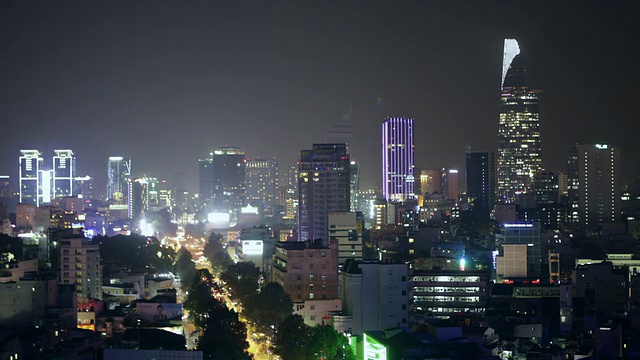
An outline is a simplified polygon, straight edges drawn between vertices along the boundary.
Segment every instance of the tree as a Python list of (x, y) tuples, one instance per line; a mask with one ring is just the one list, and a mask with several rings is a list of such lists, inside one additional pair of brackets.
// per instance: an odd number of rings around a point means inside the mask
[(250, 296), (247, 300), (243, 314), (250, 320), (256, 324), (256, 326), (261, 332), (266, 333), (272, 327), (279, 327), (282, 322), (293, 313), (293, 303), (289, 295), (286, 293), (281, 285), (277, 283), (269, 283), (261, 288), (260, 293)]
[(317, 325), (311, 329), (311, 335), (306, 347), (306, 355), (308, 359), (319, 358), (330, 360), (340, 360), (344, 359), (351, 360), (355, 360), (355, 356), (347, 339), (344, 335), (337, 332), (332, 326), (326, 325)]
[(207, 242), (203, 250), (203, 254), (208, 258), (215, 273), (220, 273), (233, 263), (222, 243), (223, 238), (221, 234), (216, 233), (212, 233), (209, 237)]
[(188, 289), (188, 294), (184, 304), (185, 309), (189, 310), (189, 315), (196, 327), (201, 328), (205, 325), (208, 311), (217, 306), (221, 306), (220, 302), (212, 296), (212, 292), (213, 278), (207, 269), (199, 269), (197, 272), (192, 285)]
[(192, 260), (192, 255), (186, 248), (182, 247), (178, 252), (176, 256), (176, 259), (174, 264), (182, 285), (182, 288), (186, 289), (192, 286), (194, 279), (196, 275), (196, 269), (195, 265)]
[(203, 352), (204, 358), (209, 359), (223, 360), (252, 359), (247, 351), (249, 345), (246, 339), (246, 325), (240, 321), (236, 312), (227, 308), (226, 306), (222, 305), (214, 307), (208, 312), (202, 327), (203, 332), (199, 339), (197, 349)]
[(289, 316), (281, 323), (275, 336), (273, 348), (274, 353), (280, 356), (284, 360), (302, 360), (307, 359), (306, 347), (311, 337), (311, 332), (312, 328), (306, 325), (302, 317), (298, 314), (294, 314)]
[(225, 282), (230, 293), (243, 304), (245, 304), (247, 299), (251, 296), (257, 293), (261, 276), (260, 270), (251, 262), (241, 262), (229, 266), (221, 275), (221, 279)]

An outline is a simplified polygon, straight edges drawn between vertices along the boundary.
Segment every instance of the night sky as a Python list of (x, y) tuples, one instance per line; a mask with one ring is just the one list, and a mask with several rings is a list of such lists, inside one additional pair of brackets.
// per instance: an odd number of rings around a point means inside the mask
[(299, 151), (323, 140), (325, 130), (339, 120), (351, 102), (354, 134), (353, 157), (361, 162), (362, 186), (380, 186), (380, 125), (384, 116), (410, 116), (416, 119), (416, 165), (422, 168), (449, 166), (463, 168), (465, 150), (496, 151), (503, 38), (517, 38), (527, 62), (530, 88), (541, 89), (540, 99), (543, 163), (547, 169), (565, 170), (566, 148), (573, 143), (605, 142), (622, 147), (625, 180), (632, 179), (639, 174), (640, 128), (638, 104), (640, 97), (640, 23), (635, 2), (605, 1), (493, 1), (238, 1), (46, 1), (0, 1), (0, 173), (16, 178), (20, 148), (39, 148), (49, 165), (55, 148), (72, 148), (76, 153), (79, 174), (96, 178), (97, 194), (104, 190), (108, 155), (131, 156), (135, 175), (148, 174), (171, 180), (181, 173), (189, 190), (197, 191), (197, 160), (215, 147), (227, 144), (244, 148), (249, 158), (277, 156), (282, 173), (295, 162)]

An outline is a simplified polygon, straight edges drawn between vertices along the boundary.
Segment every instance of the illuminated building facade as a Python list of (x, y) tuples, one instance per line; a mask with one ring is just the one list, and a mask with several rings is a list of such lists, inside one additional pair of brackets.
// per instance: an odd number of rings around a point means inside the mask
[(584, 228), (591, 228), (599, 224), (621, 222), (621, 202), (622, 192), (620, 168), (620, 148), (604, 144), (590, 144), (588, 145), (577, 145), (574, 152), (577, 156), (577, 181), (570, 179), (570, 183), (577, 183), (578, 189), (578, 209), (579, 224)]
[(414, 190), (414, 119), (398, 117), (390, 117), (385, 119), (382, 125), (382, 179), (383, 197), (389, 202), (402, 202), (415, 197)]
[(498, 136), (498, 162), (497, 166), (498, 196), (499, 201), (506, 203), (515, 203), (519, 194), (530, 192), (531, 177), (541, 168), (541, 149), (539, 123), (538, 98), (536, 93), (528, 89), (526, 78), (519, 46), (517, 41), (513, 39), (506, 39), (504, 46), (502, 78), (501, 86), (502, 90)]
[(230, 212), (235, 220), (241, 207), (245, 204), (246, 188), (245, 178), (246, 174), (246, 159), (244, 150), (236, 147), (226, 146), (217, 148), (213, 151), (213, 200), (212, 202), (215, 210)]
[(70, 284), (75, 285), (78, 299), (85, 298), (89, 298), (102, 299), (102, 269), (100, 257), (100, 245), (83, 238), (61, 239), (60, 246), (60, 282), (63, 284)]
[(421, 170), (420, 175), (420, 193), (425, 195), (428, 194), (433, 194), (434, 192), (441, 193), (441, 177), (440, 170), (436, 169), (429, 170)]
[(199, 168), (199, 198), (202, 205), (211, 204), (213, 197), (213, 153), (210, 153), (210, 157), (201, 159), (200, 158), (198, 162)]
[(513, 246), (509, 247), (511, 258), (517, 258), (517, 252), (519, 251), (521, 255), (526, 256), (526, 262), (527, 266), (526, 273), (526, 277), (540, 277), (542, 268), (541, 237), (541, 230), (539, 222), (520, 222), (516, 223), (510, 223), (502, 224), (500, 234), (496, 234), (496, 240), (500, 245), (501, 256), (505, 255), (504, 245), (521, 245), (521, 247)]
[(54, 198), (58, 198), (72, 196), (76, 194), (74, 186), (75, 186), (76, 170), (76, 160), (73, 151), (67, 149), (65, 150), (54, 150), (55, 155), (53, 157), (53, 176), (52, 181), (53, 187), (52, 189)]
[(261, 213), (265, 217), (272, 217), (276, 214), (278, 179), (278, 164), (275, 158), (269, 159), (260, 159), (248, 160), (246, 164), (246, 203), (259, 208)]
[(127, 204), (126, 195), (128, 191), (128, 183), (131, 178), (131, 159), (120, 157), (122, 156), (111, 156), (108, 161), (107, 188), (107, 198), (114, 204), (122, 205)]
[(37, 208), (40, 204), (40, 198), (39, 193), (41, 188), (40, 179), (40, 169), (43, 163), (43, 160), (41, 154), (38, 150), (21, 150), (21, 155), (19, 158), (19, 202), (26, 204), (34, 204)]
[(469, 209), (473, 211), (489, 212), (495, 201), (495, 160), (494, 153), (490, 152), (468, 152), (466, 155), (466, 187), (467, 201)]
[(412, 274), (413, 292), (413, 314), (414, 320), (431, 317), (443, 316), (462, 313), (483, 316), (486, 308), (489, 295), (489, 277), (487, 273), (470, 271), (454, 270), (414, 270)]
[(312, 150), (301, 150), (298, 165), (298, 235), (300, 241), (320, 239), (326, 244), (328, 237), (328, 212), (348, 212), (350, 208), (350, 159), (347, 151), (346, 144), (314, 144)]

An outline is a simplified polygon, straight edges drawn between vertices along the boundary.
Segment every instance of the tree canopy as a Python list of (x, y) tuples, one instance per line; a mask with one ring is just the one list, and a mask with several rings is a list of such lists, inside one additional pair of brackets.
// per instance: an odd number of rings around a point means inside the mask
[(281, 285), (277, 283), (268, 283), (260, 289), (260, 293), (255, 294), (250, 296), (245, 304), (243, 313), (248, 319), (252, 321), (261, 332), (266, 333), (271, 326), (278, 327), (286, 318), (292, 314), (293, 310), (293, 303), (289, 295), (286, 293)]
[(355, 356), (345, 336), (339, 333), (332, 327), (328, 325), (317, 325), (313, 327), (306, 325), (300, 315), (294, 314), (286, 318), (281, 325), (276, 334), (273, 349), (275, 353), (282, 357), (283, 360), (297, 360), (323, 358), (329, 360), (355, 360)]
[(249, 297), (256, 294), (259, 287), (259, 283), (261, 276), (260, 270), (251, 262), (239, 262), (239, 263), (228, 266), (226, 271), (221, 274), (221, 279), (227, 284), (227, 288), (234, 298), (238, 299), (244, 305)]

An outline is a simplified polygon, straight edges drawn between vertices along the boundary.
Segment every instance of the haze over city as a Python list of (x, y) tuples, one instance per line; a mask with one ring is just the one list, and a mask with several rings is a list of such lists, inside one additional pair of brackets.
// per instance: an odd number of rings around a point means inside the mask
[(16, 178), (19, 149), (37, 148), (48, 155), (53, 149), (72, 148), (76, 154), (79, 172), (94, 177), (96, 194), (106, 186), (106, 159), (114, 154), (132, 158), (134, 175), (150, 174), (172, 180), (180, 173), (189, 191), (197, 191), (197, 161), (218, 146), (230, 145), (244, 148), (249, 158), (276, 156), (282, 169), (294, 164), (300, 150), (323, 140), (326, 129), (341, 119), (351, 106), (353, 131), (352, 157), (361, 163), (361, 188), (380, 187), (380, 125), (385, 116), (408, 116), (416, 119), (416, 167), (427, 168), (450, 166), (463, 169), (465, 150), (495, 151), (498, 119), (503, 38), (517, 38), (525, 58), (530, 88), (539, 90), (543, 167), (556, 170), (566, 169), (566, 149), (570, 144), (604, 142), (621, 147), (624, 180), (633, 179), (639, 171), (634, 156), (640, 149), (632, 134), (640, 130), (633, 99), (638, 98), (640, 31), (632, 2), (541, 2), (524, 4), (499, 2), (337, 2), (295, 1), (191, 2), (6, 2), (0, 3), (0, 116), (7, 132), (0, 146), (0, 173)]

